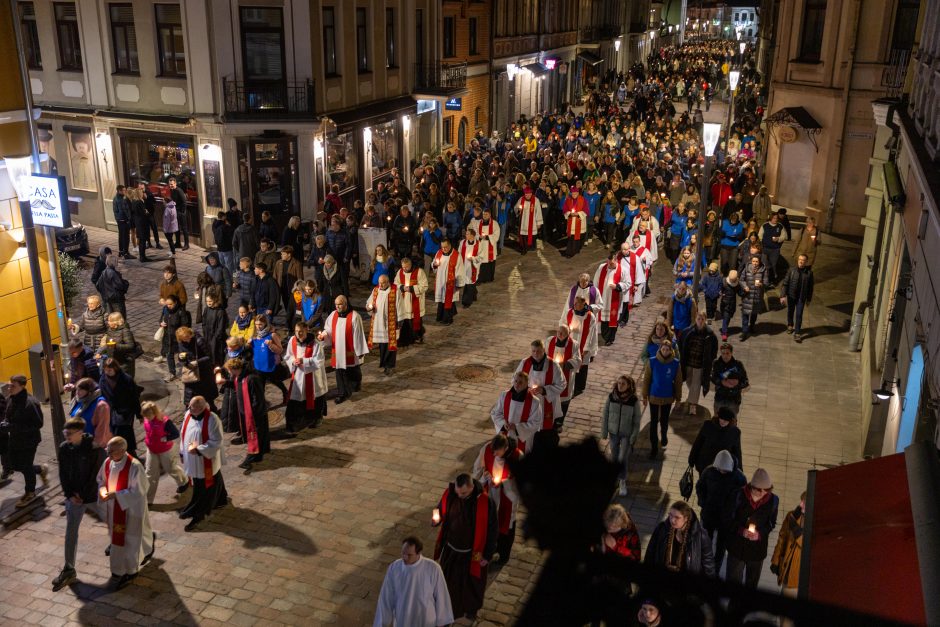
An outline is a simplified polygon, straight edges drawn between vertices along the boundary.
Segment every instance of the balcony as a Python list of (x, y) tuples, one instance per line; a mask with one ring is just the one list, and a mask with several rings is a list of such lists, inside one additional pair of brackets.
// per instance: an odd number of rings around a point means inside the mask
[(312, 117), (315, 113), (313, 84), (312, 80), (273, 82), (251, 82), (239, 81), (223, 78), (222, 89), (225, 118), (231, 120), (275, 120), (306, 119)]
[(414, 64), (414, 93), (441, 96), (448, 96), (466, 89), (467, 69), (467, 62), (450, 64), (442, 63), (436, 63)]
[(607, 40), (613, 40), (621, 35), (620, 28), (615, 26), (605, 25), (607, 26), (599, 26), (582, 28), (580, 32), (580, 41), (583, 43), (594, 43)]

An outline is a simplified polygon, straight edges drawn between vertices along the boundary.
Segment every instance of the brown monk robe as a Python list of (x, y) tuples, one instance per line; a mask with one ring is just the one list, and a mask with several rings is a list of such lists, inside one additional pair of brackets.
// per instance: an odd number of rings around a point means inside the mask
[(442, 568), (450, 596), (455, 618), (466, 616), (474, 618), (482, 606), (487, 576), (487, 566), (495, 551), (498, 536), (497, 507), (481, 484), (463, 472), (448, 487), (437, 506), (432, 523), (441, 526), (435, 549), (435, 556)]

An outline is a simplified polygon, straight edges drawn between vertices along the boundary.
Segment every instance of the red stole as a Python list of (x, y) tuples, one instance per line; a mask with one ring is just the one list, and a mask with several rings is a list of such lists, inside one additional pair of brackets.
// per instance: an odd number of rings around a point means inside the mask
[[(413, 289), (418, 280), (418, 270), (413, 268), (408, 281), (409, 285), (412, 289), (410, 293), (411, 294), (412, 314), (412, 327), (415, 332), (420, 331), (421, 327), (420, 299)], [(404, 270), (399, 270), (399, 283), (405, 284), (405, 275)]]
[[(610, 301), (608, 309), (609, 318), (608, 323), (609, 328), (617, 327), (622, 297), (615, 299), (614, 296), (620, 294), (613, 286), (610, 291)], [(604, 263), (601, 268), (599, 279), (601, 291), (606, 288), (609, 269), (607, 263)], [(621, 277), (621, 272), (622, 268), (618, 262), (617, 267), (613, 274), (613, 280), (615, 284), (619, 284)]]
[[(584, 317), (583, 327), (580, 330), (579, 343), (579, 347), (583, 355), (587, 337), (590, 328), (591, 312), (589, 311)], [(567, 324), (570, 330), (574, 315), (574, 309), (570, 309), (567, 315)]]
[(258, 439), (257, 427), (254, 419), (249, 390), (248, 377), (243, 376), (240, 381), (236, 385), (236, 389), (241, 396), (245, 414), (245, 427), (248, 453), (253, 454), (258, 454), (260, 450)]
[[(527, 246), (531, 247), (533, 242), (534, 232), (534, 220), (536, 196), (533, 192), (529, 205), (528, 229), (527, 240)], [(524, 195), (520, 202), (520, 207), (523, 211), (525, 207), (525, 199)]]
[[(503, 417), (506, 424), (507, 432), (510, 422), (510, 412), (512, 400), (512, 395), (513, 389), (511, 388), (505, 394), (503, 405)], [(533, 396), (527, 390), (520, 419), (520, 422), (527, 423), (531, 410)], [(525, 450), (525, 441), (519, 440), (517, 444), (517, 449), (523, 453)]]
[[(635, 252), (638, 261), (642, 259), (643, 253), (649, 250), (648, 247), (640, 246)], [(644, 280), (648, 280), (648, 272), (645, 268), (643, 271)]]
[[(498, 486), (512, 478), (512, 475), (508, 463), (508, 459), (513, 455), (518, 456), (518, 451), (513, 451), (510, 455), (508, 452), (504, 460), (503, 470), (498, 482), (496, 482), (493, 469), (495, 461), (495, 456), (492, 450), (492, 444), (487, 444), (484, 450), (484, 468), (494, 480), (494, 484)], [(501, 488), (499, 500), (497, 517), (499, 533), (504, 535), (509, 532), (512, 519), (512, 512), (513, 506), (511, 501), (506, 495), (506, 490)]]
[[(125, 541), (127, 514), (116, 498), (114, 504), (112, 534), (111, 543), (117, 546), (125, 546)], [(133, 458), (128, 454), (125, 461), (124, 466), (118, 475), (114, 492), (116, 493), (127, 489), (129, 481), (129, 471), (132, 464)], [(109, 457), (105, 465), (105, 484), (110, 492), (110, 485), (109, 481), (111, 466), (114, 462)]]
[[(574, 341), (569, 337), (564, 348), (563, 358), (560, 362), (556, 361), (561, 369), (567, 384), (570, 380), (570, 371), (563, 368), (563, 364), (567, 363), (572, 358)], [(554, 356), (557, 338), (553, 336), (549, 343), (546, 351), (548, 358), (555, 361)], [(569, 393), (568, 384), (560, 397), (567, 398)]]
[[(546, 397), (543, 409), (543, 421), (542, 430), (553, 429), (553, 407), (551, 402)], [(545, 362), (546, 373), (543, 386), (547, 386), (553, 384), (553, 376), (554, 370), (552, 362), (546, 355)], [(523, 364), (522, 371), (529, 375), (534, 361), (532, 357), (527, 357)], [(526, 411), (526, 417), (529, 415)], [(529, 396), (532, 396), (531, 391)]]
[[(308, 410), (313, 410), (315, 406), (315, 389), (313, 376), (313, 372), (306, 372), (304, 375), (304, 385), (305, 407)], [(308, 359), (312, 357), (314, 346), (312, 341), (306, 345), (302, 345), (297, 341), (296, 336), (290, 340), (289, 347), (293, 344), (292, 355), (295, 360)], [(291, 377), (290, 392), (292, 392), (296, 381)], [(300, 346), (304, 347), (303, 355), (298, 354), (297, 348)]]
[[(580, 218), (577, 217), (577, 212), (581, 207), (580, 202), (587, 202), (583, 200), (583, 196), (579, 195), (578, 200), (573, 202), (570, 196), (566, 201), (565, 204), (570, 207), (566, 212), (567, 214), (567, 236), (573, 236), (576, 241), (581, 239), (581, 231)], [(586, 216), (587, 211), (582, 209), (582, 210)], [(571, 206), (567, 204), (571, 202)]]
[[(351, 312), (347, 312), (345, 320), (344, 348), (346, 357), (346, 367), (353, 366), (351, 362), (355, 362), (355, 351), (353, 341), (353, 324)], [(340, 317), (339, 312), (334, 312), (331, 324), (331, 337), (333, 345), (331, 360), (331, 364), (334, 369), (337, 367), (336, 355), (338, 350), (336, 329), (337, 325), (337, 321)]]
[[(445, 299), (443, 304), (445, 309), (452, 309), (454, 306), (453, 300), (456, 286), (456, 273), (457, 255), (459, 254), (456, 250), (452, 250), (448, 257), (447, 263), (446, 274)], [(439, 260), (444, 257), (443, 252), (439, 250), (435, 258)]]
[[(481, 562), (486, 543), (488, 526), (489, 502), (488, 493), (484, 488), (477, 497), (476, 506), (473, 543), (470, 567), (470, 574), (476, 578), (480, 579), (483, 575)], [(448, 487), (441, 498), (441, 509), (440, 513), (442, 522), (437, 541), (435, 552), (435, 559), (439, 558), (443, 548), (443, 526), (446, 518), (447, 502), (452, 488)]]
[(651, 251), (652, 241), (652, 231), (648, 229), (645, 233), (641, 233), (638, 229), (637, 232), (644, 240), (645, 248)]
[[(207, 488), (214, 486), (214, 475), (212, 471), (212, 459), (203, 456), (204, 474), (205, 484)], [(203, 414), (202, 420), (201, 437), (200, 445), (207, 442), (209, 438), (209, 428), (210, 412), (207, 408)], [(183, 424), (181, 440), (181, 444), (185, 442), (187, 430), (191, 416), (191, 412), (187, 412), (186, 417)], [(199, 453), (194, 453), (200, 455)]]
[[(387, 300), (387, 312), (386, 321), (389, 336), (388, 347), (390, 351), (397, 351), (397, 314), (396, 310), (397, 298), (397, 286), (390, 284)], [(373, 290), (371, 298), (375, 312), (378, 316), (377, 305), (377, 300), (379, 289), (377, 285)], [(368, 342), (370, 350), (373, 346), (373, 336), (374, 322), (370, 327)]]
[[(489, 226), (480, 221), (479, 226), (479, 232), (478, 234), (479, 238), (487, 237), (493, 235), (494, 231), (493, 223), (491, 219)], [(495, 241), (488, 241), (488, 248), (487, 263), (494, 261), (494, 257), (496, 245)]]
[[(471, 283), (476, 283), (477, 277), (477, 269), (471, 260), (467, 259), (468, 242), (465, 239), (461, 244), (461, 249), (460, 253), (465, 263), (470, 265), (471, 273)], [(471, 253), (472, 258), (478, 256), (479, 241), (478, 239), (473, 242)]]

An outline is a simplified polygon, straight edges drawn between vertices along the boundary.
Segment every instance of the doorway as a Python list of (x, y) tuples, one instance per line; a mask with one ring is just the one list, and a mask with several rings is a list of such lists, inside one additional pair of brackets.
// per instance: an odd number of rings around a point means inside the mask
[(239, 187), (241, 192), (243, 207), (249, 207), (256, 225), (260, 224), (262, 211), (269, 211), (274, 219), (278, 232), (283, 229), (291, 216), (299, 214), (299, 200), (297, 184), (297, 145), (296, 138), (291, 136), (275, 137), (263, 137), (238, 140), (239, 172)]
[(464, 150), (466, 147), (467, 119), (462, 117), (458, 127), (457, 140), (457, 145), (460, 150)]

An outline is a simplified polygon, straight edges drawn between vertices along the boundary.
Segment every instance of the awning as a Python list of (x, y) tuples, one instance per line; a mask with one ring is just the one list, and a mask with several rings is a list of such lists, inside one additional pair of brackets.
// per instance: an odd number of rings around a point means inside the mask
[(593, 66), (595, 66), (603, 62), (603, 58), (592, 52), (586, 50), (578, 51), (577, 57), (583, 61)]
[(800, 596), (888, 619), (913, 624), (934, 624), (927, 617), (936, 615), (936, 589), (929, 587), (940, 561), (935, 550), (938, 520), (924, 522), (924, 508), (937, 512), (932, 483), (940, 472), (935, 450), (923, 452), (915, 444), (903, 453), (810, 473), (799, 591)]
[(339, 134), (350, 132), (357, 127), (370, 126), (387, 122), (393, 120), (402, 115), (416, 113), (418, 103), (410, 96), (403, 96), (374, 102), (352, 109), (330, 114), (329, 118), (333, 121)]
[(823, 126), (803, 107), (800, 106), (796, 107), (785, 107), (764, 119), (768, 127), (772, 134), (774, 126), (787, 126), (804, 130), (818, 152), (818, 146), (815, 136), (821, 132)]
[(530, 71), (533, 76), (537, 78), (549, 72), (548, 68), (541, 63), (538, 62), (525, 65), (523, 65), (521, 69)]

